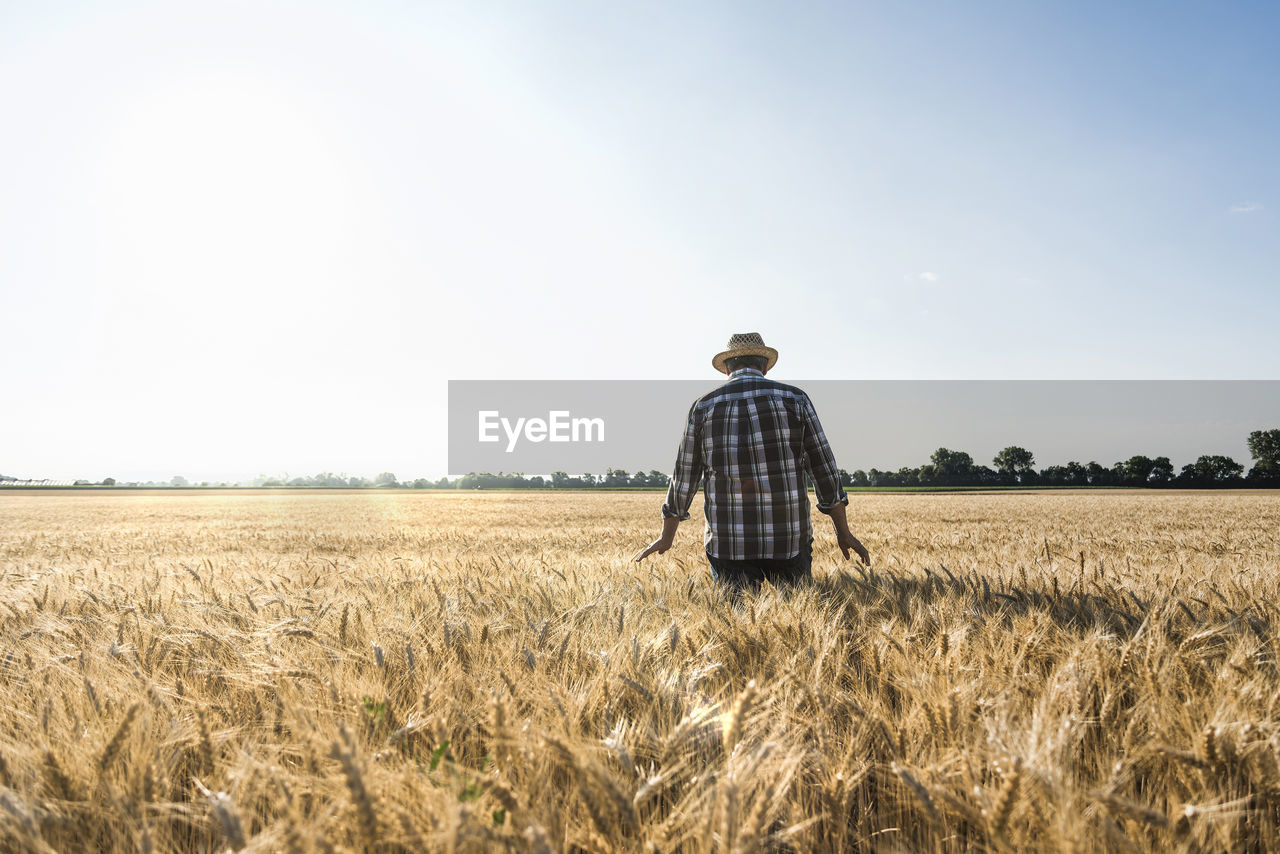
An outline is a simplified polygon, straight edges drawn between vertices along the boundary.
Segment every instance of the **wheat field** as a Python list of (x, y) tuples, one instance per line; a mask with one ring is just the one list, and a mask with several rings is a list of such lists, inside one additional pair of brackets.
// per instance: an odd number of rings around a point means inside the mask
[(793, 592), (765, 589), (733, 600), (709, 582), (698, 514), (680, 529), (676, 549), (637, 565), (630, 558), (658, 532), (660, 495), (650, 493), (0, 493), (0, 845), (4, 851), (1251, 851), (1280, 850), (1280, 715), (1276, 659), (1280, 606), (1280, 495), (1095, 492), (851, 496), (850, 525), (873, 553), (870, 570), (842, 561), (825, 520), (815, 514), (815, 584)]

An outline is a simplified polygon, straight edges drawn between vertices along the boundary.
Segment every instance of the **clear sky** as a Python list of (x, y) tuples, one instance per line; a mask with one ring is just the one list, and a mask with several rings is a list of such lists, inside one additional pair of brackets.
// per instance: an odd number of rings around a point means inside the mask
[(1117, 378), (1280, 378), (1280, 287), (1280, 8), (1272, 3), (322, 3), (2, 3), (0, 17), (0, 473), (24, 477), (241, 479), (261, 472), (443, 475), (447, 379), (715, 378), (708, 361), (733, 331), (759, 330), (781, 352), (780, 379)]

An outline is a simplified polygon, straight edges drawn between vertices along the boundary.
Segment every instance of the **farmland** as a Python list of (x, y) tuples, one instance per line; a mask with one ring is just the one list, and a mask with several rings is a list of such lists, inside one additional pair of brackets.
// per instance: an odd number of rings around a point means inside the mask
[(1275, 850), (1280, 847), (1280, 705), (1276, 655), (1280, 618), (1280, 495), (1236, 492), (1058, 492), (982, 494), (853, 494), (849, 522), (873, 554), (871, 570), (842, 561), (826, 521), (815, 513), (815, 584), (790, 594), (767, 588), (731, 602), (708, 581), (699, 515), (681, 527), (674, 550), (637, 565), (630, 558), (659, 531), (657, 493), (0, 493), (0, 849), (20, 851), (772, 851), (1058, 851)]

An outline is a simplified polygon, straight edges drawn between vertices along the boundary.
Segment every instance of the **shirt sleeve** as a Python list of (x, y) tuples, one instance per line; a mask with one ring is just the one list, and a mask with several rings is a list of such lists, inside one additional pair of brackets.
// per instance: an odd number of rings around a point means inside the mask
[(841, 484), (836, 461), (812, 403), (805, 394), (801, 401), (801, 414), (804, 427), (804, 447), (807, 466), (812, 478), (819, 511), (828, 514), (838, 504), (848, 505), (847, 496)]
[(702, 428), (701, 419), (696, 417), (697, 403), (691, 408), (678, 451), (674, 471), (670, 480), (666, 500), (662, 507), (662, 518), (677, 518), (683, 521), (690, 518), (689, 509), (696, 494), (704, 469), (701, 451)]

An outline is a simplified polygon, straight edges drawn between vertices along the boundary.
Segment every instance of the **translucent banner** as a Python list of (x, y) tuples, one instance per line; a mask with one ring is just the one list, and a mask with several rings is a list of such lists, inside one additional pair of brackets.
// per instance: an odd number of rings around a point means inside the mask
[[(1134, 455), (1167, 456), (1178, 466), (1207, 454), (1222, 454), (1247, 463), (1247, 434), (1280, 426), (1280, 381), (820, 381), (790, 381), (810, 394), (841, 468), (890, 470), (924, 464), (938, 447), (969, 452), (978, 463), (988, 463), (999, 450), (1013, 444), (1031, 450), (1039, 466), (1095, 460), (1107, 466)], [(448, 391), (448, 463), (451, 476), (477, 472), (603, 474), (609, 468), (669, 472), (691, 403), (719, 384), (714, 381), (450, 381)]]

